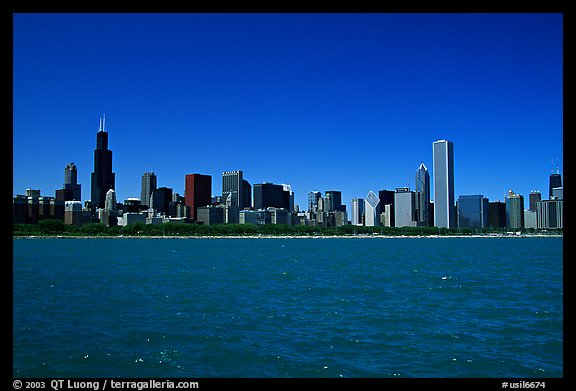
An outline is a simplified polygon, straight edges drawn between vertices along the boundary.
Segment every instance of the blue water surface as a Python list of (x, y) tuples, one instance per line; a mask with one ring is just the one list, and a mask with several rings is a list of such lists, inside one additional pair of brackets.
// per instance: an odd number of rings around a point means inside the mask
[(14, 287), (13, 291), (14, 317), (13, 374), (17, 377), (427, 377), (561, 377), (563, 369), (562, 238), (433, 238), (341, 239), (19, 239), (13, 241)]

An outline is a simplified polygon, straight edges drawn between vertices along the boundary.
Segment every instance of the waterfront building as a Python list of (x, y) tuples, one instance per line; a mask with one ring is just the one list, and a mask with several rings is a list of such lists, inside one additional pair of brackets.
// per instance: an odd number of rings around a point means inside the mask
[(509, 228), (524, 228), (524, 201), (523, 196), (519, 194), (515, 194), (512, 190), (509, 190), (508, 195), (506, 199), (506, 226)]
[(289, 197), (288, 204), (288, 209), (290, 213), (293, 213), (295, 211), (294, 198), (294, 193), (292, 190), (291, 185), (287, 184), (283, 184), (280, 186), (283, 186), (283, 190), (286, 192), (288, 192), (288, 199)]
[(395, 225), (396, 227), (417, 226), (416, 201), (416, 193), (406, 187), (404, 188), (397, 188), (395, 192), (394, 205)]
[(553, 189), (558, 187), (562, 187), (562, 182), (561, 175), (557, 172), (551, 174), (549, 180), (549, 198), (551, 199), (553, 196)]
[(263, 183), (253, 185), (254, 199), (254, 209), (261, 210), (259, 209), (274, 208), (281, 208), (289, 210), (290, 206), (290, 193), (284, 190), (284, 186), (271, 183)]
[(533, 190), (529, 195), (529, 210), (535, 212), (536, 212), (537, 208), (537, 202), (541, 201), (541, 194), (539, 191)]
[(332, 213), (334, 217), (334, 226), (337, 227), (348, 225), (348, 213), (344, 211), (335, 211)]
[(151, 207), (157, 213), (167, 216), (169, 215), (169, 203), (171, 202), (173, 189), (165, 187), (160, 187), (153, 191), (150, 199)]
[(239, 223), (242, 224), (252, 224), (256, 225), (257, 223), (257, 211), (253, 210), (248, 210), (244, 209), (246, 210), (241, 210), (239, 213)]
[(197, 211), (198, 207), (212, 205), (212, 176), (195, 173), (193, 174), (187, 174), (185, 177), (185, 205), (190, 208), (190, 217), (195, 220), (197, 220)]
[(542, 229), (563, 229), (563, 200), (559, 199), (554, 199), (550, 200), (543, 200), (537, 203), (537, 228)]
[[(382, 221), (381, 222), (382, 225), (390, 227), (395, 227), (395, 212), (394, 207), (395, 191), (389, 190), (380, 190), (379, 192), (380, 210), (382, 213), (386, 213), (386, 222)], [(388, 204), (388, 208), (386, 207)]]
[(143, 213), (129, 212), (125, 212), (122, 216), (118, 217), (117, 221), (119, 226), (126, 226), (132, 224), (139, 223), (146, 224), (147, 220), (147, 215)]
[(81, 226), (83, 222), (83, 218), (82, 214), (83, 210), (81, 201), (65, 201), (65, 205), (64, 224), (69, 225), (73, 225), (77, 227)]
[(365, 213), (365, 226), (380, 226), (380, 200), (373, 191), (370, 191), (365, 199), (365, 205), (364, 209)]
[(488, 226), (492, 228), (502, 228), (506, 227), (506, 204), (500, 201), (494, 202), (489, 202), (488, 209)]
[(455, 212), (454, 185), (454, 166), (453, 143), (446, 140), (438, 140), (433, 143), (434, 193), (434, 222), (435, 226), (440, 227), (453, 228), (456, 224)]
[(141, 199), (133, 197), (125, 200), (122, 206), (122, 211), (125, 213), (129, 212), (130, 213), (137, 213), (141, 212), (144, 208), (141, 203)]
[(318, 203), (321, 198), (322, 200), (322, 195), (320, 191), (312, 191), (308, 193), (308, 212), (312, 212), (314, 213), (318, 211)]
[(487, 228), (489, 224), (488, 218), (489, 216), (489, 200), (481, 195), (462, 195), (458, 197), (457, 206), (457, 220), (459, 228)]
[(202, 223), (206, 225), (224, 224), (225, 210), (225, 205), (219, 205), (215, 206), (209, 205), (211, 206), (202, 206), (197, 208), (197, 221)]
[(222, 199), (225, 200), (231, 195), (231, 200), (232, 204), (238, 207), (238, 209), (244, 209), (244, 191), (243, 187), (244, 183), (243, 177), (243, 173), (240, 169), (235, 171), (222, 172)]
[(106, 192), (111, 189), (115, 189), (115, 175), (112, 170), (112, 151), (108, 149), (108, 133), (105, 128), (105, 117), (100, 120), (100, 126), (97, 135), (97, 145), (94, 154), (94, 170), (91, 176), (91, 202), (93, 214), (96, 208), (104, 208), (105, 202)]
[(353, 198), (351, 202), (351, 224), (353, 225), (360, 226), (364, 225), (364, 199), (360, 198)]
[(115, 211), (116, 209), (116, 194), (114, 190), (110, 188), (106, 194), (104, 210), (109, 211)]
[(524, 228), (531, 228), (536, 229), (537, 227), (537, 212), (535, 211), (528, 210), (524, 210)]
[(324, 199), (324, 211), (330, 212), (337, 211), (341, 211), (346, 212), (346, 206), (341, 203), (341, 191), (326, 191)]
[(81, 186), (77, 182), (77, 169), (74, 163), (68, 163), (65, 168), (64, 173), (64, 185), (63, 189), (56, 191), (56, 196), (58, 200), (63, 201), (73, 201), (71, 200), (81, 201)]
[(243, 207), (239, 208), (242, 209), (248, 208), (248, 209), (252, 208), (253, 203), (252, 202), (252, 187), (250, 183), (247, 180), (243, 179)]
[(430, 177), (426, 166), (422, 162), (416, 173), (415, 181), (416, 185), (415, 189), (416, 195), (416, 213), (418, 225), (425, 226), (430, 226), (429, 215), (430, 193)]
[(270, 212), (270, 220), (271, 224), (276, 224), (291, 225), (291, 216), (288, 210), (284, 208), (267, 208), (267, 211)]
[(151, 203), (150, 198), (152, 194), (157, 188), (157, 178), (154, 172), (144, 172), (141, 179), (141, 198), (142, 205), (152, 207)]
[(393, 204), (387, 204), (382, 207), (381, 208), (380, 221), (382, 226), (389, 227), (394, 227), (394, 211)]

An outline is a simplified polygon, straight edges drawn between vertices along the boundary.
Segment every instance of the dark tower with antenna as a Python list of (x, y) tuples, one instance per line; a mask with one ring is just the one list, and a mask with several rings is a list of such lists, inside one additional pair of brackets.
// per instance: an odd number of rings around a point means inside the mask
[[(553, 189), (558, 187), (562, 187), (562, 182), (558, 167), (558, 162), (556, 165), (556, 173), (552, 172), (550, 176), (549, 183), (549, 199), (551, 199), (553, 195)], [(554, 171), (554, 169), (551, 170)]]
[(97, 136), (97, 145), (94, 154), (94, 170), (91, 176), (91, 200), (93, 212), (97, 208), (104, 208), (107, 190), (115, 189), (115, 175), (112, 171), (112, 151), (108, 149), (108, 134), (105, 129), (105, 114), (104, 117), (100, 118), (99, 129)]

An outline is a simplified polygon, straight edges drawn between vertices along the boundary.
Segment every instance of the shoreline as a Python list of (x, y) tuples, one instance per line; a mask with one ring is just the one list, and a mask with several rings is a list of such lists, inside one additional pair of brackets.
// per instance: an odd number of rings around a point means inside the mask
[(479, 234), (477, 235), (379, 235), (319, 235), (315, 236), (295, 235), (220, 235), (172, 236), (148, 236), (144, 235), (128, 236), (87, 236), (45, 235), (13, 236), (13, 240), (20, 239), (408, 239), (434, 239), (457, 238), (461, 239), (472, 238), (563, 238), (562, 234), (515, 234), (511, 235), (503, 234)]

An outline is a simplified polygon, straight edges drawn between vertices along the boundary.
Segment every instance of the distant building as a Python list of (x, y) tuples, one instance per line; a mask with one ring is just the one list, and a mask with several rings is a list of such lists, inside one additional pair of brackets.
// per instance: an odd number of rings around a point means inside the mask
[(254, 184), (253, 188), (254, 196), (254, 208), (255, 210), (270, 208), (281, 208), (289, 210), (290, 206), (290, 195), (289, 191), (285, 191), (283, 185), (278, 185), (270, 183), (264, 183), (260, 184)]
[(552, 191), (552, 195), (551, 199), (556, 199), (563, 200), (563, 187), (554, 187)]
[(125, 200), (122, 206), (122, 211), (125, 213), (140, 213), (141, 211), (145, 209), (146, 208), (142, 206), (140, 198), (136, 198), (132, 197)]
[(380, 200), (373, 191), (370, 191), (365, 199), (365, 208), (364, 206), (365, 214), (365, 226), (380, 226)]
[(225, 200), (231, 195), (231, 201), (233, 205), (237, 206), (239, 210), (244, 208), (244, 192), (243, 185), (244, 187), (243, 173), (240, 169), (236, 171), (230, 171), (222, 173), (222, 199)]
[(524, 210), (524, 228), (531, 228), (536, 229), (537, 227), (537, 212), (535, 211), (528, 210)]
[(288, 210), (283, 208), (268, 208), (268, 211), (272, 214), (270, 215), (271, 219), (271, 224), (276, 224), (291, 225), (291, 219), (290, 214)]
[(489, 224), (489, 200), (481, 195), (462, 195), (458, 197), (457, 206), (457, 219), (459, 228), (487, 228)]
[(562, 182), (561, 175), (557, 172), (558, 173), (553, 173), (550, 175), (549, 182), (549, 198), (551, 199), (553, 196), (553, 189), (558, 187), (562, 187)]
[(145, 172), (142, 176), (141, 183), (141, 199), (142, 205), (152, 207), (151, 203), (150, 198), (152, 194), (157, 188), (157, 178), (154, 172)]
[(360, 198), (353, 198), (351, 202), (351, 224), (353, 225), (360, 226), (364, 225), (364, 199)]
[(529, 195), (529, 210), (535, 212), (536, 212), (537, 208), (537, 202), (541, 201), (541, 193), (538, 191), (531, 191), (531, 193)]
[(169, 205), (172, 199), (172, 195), (173, 189), (165, 187), (160, 187), (153, 191), (151, 197), (151, 206), (157, 213), (162, 214), (169, 217)]
[(225, 206), (221, 205), (217, 206), (203, 206), (197, 208), (197, 221), (202, 223), (206, 225), (224, 224)]
[(91, 203), (93, 211), (94, 212), (96, 208), (105, 208), (105, 199), (107, 191), (115, 188), (115, 175), (112, 171), (112, 151), (108, 149), (108, 133), (105, 129), (105, 117), (100, 120), (100, 127), (97, 136), (97, 146), (94, 152), (94, 170), (91, 176)]
[(65, 209), (64, 224), (79, 227), (83, 224), (83, 210), (81, 201), (65, 201)]
[(430, 193), (430, 177), (426, 166), (422, 162), (416, 173), (415, 181), (416, 185), (415, 189), (416, 193), (416, 214), (418, 225), (425, 226), (430, 226), (429, 215)]
[(205, 175), (196, 173), (194, 174), (187, 174), (185, 177), (185, 205), (190, 208), (190, 218), (197, 220), (197, 211), (198, 207), (212, 205), (212, 177), (209, 175)]
[(321, 192), (317, 191), (313, 191), (308, 193), (308, 212), (314, 212), (314, 213), (318, 211), (318, 203), (321, 198), (322, 200), (322, 196)]
[(109, 211), (115, 211), (116, 209), (116, 194), (114, 190), (110, 188), (106, 194), (104, 210)]
[(506, 199), (506, 226), (509, 228), (524, 228), (524, 200), (522, 195), (516, 194), (511, 190), (509, 190), (508, 195)]
[(292, 190), (291, 185), (287, 184), (283, 184), (280, 186), (283, 186), (283, 190), (286, 192), (288, 192), (288, 210), (291, 214), (292, 213), (295, 211), (294, 198), (294, 193)]
[(242, 224), (252, 224), (256, 225), (257, 223), (257, 211), (253, 210), (241, 210), (239, 213), (239, 223)]
[(253, 203), (252, 202), (252, 187), (250, 183), (247, 180), (243, 179), (243, 185), (242, 189), (243, 193), (243, 205), (240, 209), (252, 208)]
[(328, 212), (339, 211), (346, 212), (346, 206), (342, 205), (341, 198), (341, 191), (326, 191), (324, 199), (324, 210)]
[(56, 198), (60, 201), (73, 201), (71, 200), (81, 201), (81, 186), (77, 182), (77, 169), (74, 163), (68, 163), (65, 168), (64, 173), (64, 185), (63, 189), (57, 190), (56, 194)]
[(489, 202), (488, 209), (488, 226), (494, 228), (502, 228), (506, 227), (506, 204), (500, 201), (494, 202)]
[(394, 207), (395, 191), (389, 190), (379, 190), (379, 199), (380, 203), (379, 204), (380, 212), (386, 214), (386, 222), (382, 221), (381, 222), (382, 225), (390, 227), (395, 227), (395, 209)]
[(537, 205), (537, 228), (542, 229), (563, 229), (563, 200), (559, 199), (553, 199), (551, 200), (544, 200), (540, 201)]
[(147, 220), (147, 218), (146, 214), (140, 213), (130, 212), (126, 212), (128, 213), (125, 213), (117, 219), (119, 227), (120, 226), (125, 226), (133, 224), (138, 223), (146, 224)]
[(446, 140), (440, 140), (433, 143), (434, 189), (434, 226), (441, 227), (451, 228), (456, 227), (454, 190), (454, 164), (453, 143)]
[(396, 227), (417, 226), (416, 201), (416, 193), (407, 188), (397, 188), (395, 194), (394, 205), (395, 225)]

